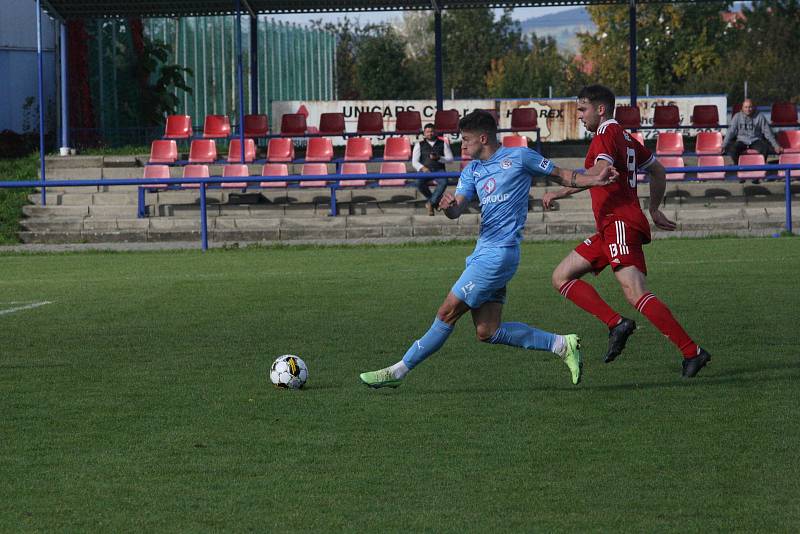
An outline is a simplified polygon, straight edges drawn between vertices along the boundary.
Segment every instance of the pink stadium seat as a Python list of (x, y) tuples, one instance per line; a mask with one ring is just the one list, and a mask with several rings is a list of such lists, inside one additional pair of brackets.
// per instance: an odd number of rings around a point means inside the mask
[(377, 135), (383, 133), (383, 115), (379, 112), (362, 112), (358, 114), (356, 131), (360, 135)]
[(284, 114), (281, 119), (281, 127), (280, 134), (286, 136), (304, 136), (307, 130), (306, 115), (299, 113), (293, 114)]
[[(284, 163), (268, 163), (263, 165), (262, 170), (262, 176), (268, 177), (279, 176), (288, 176), (288, 165)], [(261, 182), (260, 185), (263, 188), (286, 187), (289, 183), (285, 181), (281, 181), (279, 182)]]
[(269, 133), (269, 127), (268, 116), (265, 114), (249, 114), (244, 116), (244, 133), (245, 137), (259, 138), (267, 136)]
[(679, 156), (683, 154), (684, 150), (684, 145), (682, 136), (680, 133), (672, 132), (662, 132), (658, 134), (656, 146), (656, 155), (661, 156)]
[(271, 138), (268, 143), (267, 156), (267, 161), (272, 162), (291, 162), (295, 157), (295, 149), (291, 138)]
[[(406, 174), (406, 164), (402, 162), (382, 162), (379, 171), (382, 174)], [(378, 186), (405, 186), (406, 180), (404, 179), (382, 179), (378, 181)]]
[[(166, 165), (148, 165), (144, 167), (143, 179), (167, 179), (171, 178), (170, 171), (170, 167)], [(168, 184), (157, 184), (146, 186), (149, 188), (166, 188)]]
[(226, 115), (206, 115), (204, 123), (203, 138), (226, 138), (230, 136), (231, 132), (231, 127), (229, 119)]
[(680, 124), (680, 113), (679, 108), (675, 105), (665, 105), (663, 106), (657, 106), (654, 108), (653, 121), (653, 126), (656, 128), (677, 128)]
[(618, 106), (615, 111), (615, 118), (622, 127), (626, 129), (637, 128), (641, 127), (641, 118), (639, 108), (631, 106)]
[(719, 125), (719, 117), (718, 110), (716, 105), (695, 105), (693, 109), (691, 120), (692, 126), (707, 128), (717, 128)]
[(191, 137), (192, 131), (191, 117), (188, 115), (168, 115), (166, 121), (164, 137), (170, 139), (187, 139)]
[[(301, 169), (301, 175), (306, 176), (310, 176), (327, 175), (328, 173), (327, 163), (305, 163)], [(300, 187), (322, 187), (326, 186), (327, 182), (323, 180), (321, 181), (304, 181), (300, 182)]]
[(372, 158), (373, 153), (370, 139), (365, 137), (352, 137), (347, 140), (344, 159), (346, 161), (366, 161)]
[(410, 134), (417, 135), (422, 131), (421, 114), (417, 111), (401, 111), (397, 113), (395, 129), (396, 134)]
[[(800, 153), (785, 153), (780, 155), (779, 160), (779, 164), (800, 164)], [(800, 177), (800, 169), (795, 170), (791, 170), (790, 174), (792, 178), (796, 178)], [(778, 171), (778, 175), (781, 179), (785, 177), (785, 171)]]
[(511, 130), (515, 132), (524, 131), (534, 131), (537, 127), (537, 110), (534, 108), (514, 108), (511, 113)]
[(629, 134), (633, 139), (637, 140), (640, 144), (644, 145), (645, 143), (643, 134), (640, 132), (629, 132)]
[[(720, 155), (706, 155), (704, 156), (699, 156), (697, 162), (697, 166), (725, 166), (724, 156)], [(697, 172), (697, 179), (725, 179), (725, 171), (709, 171), (707, 172)]]
[(722, 154), (722, 144), (723, 138), (721, 132), (699, 132), (696, 138), (695, 151), (698, 155), (717, 155)]
[(784, 149), (784, 153), (800, 153), (800, 130), (784, 130), (778, 132), (776, 137), (779, 144)]
[(189, 163), (213, 163), (217, 158), (216, 142), (212, 139), (196, 139), (191, 142), (189, 157)]
[[(762, 154), (743, 154), (739, 157), (738, 166), (755, 165), (765, 165), (765, 160)], [(737, 177), (740, 179), (758, 179), (766, 177), (766, 171), (737, 171)]]
[(459, 114), (457, 110), (452, 109), (450, 110), (446, 110), (436, 111), (434, 119), (434, 130), (438, 133), (454, 133), (458, 132), (458, 125), (460, 118)]
[[(209, 169), (207, 165), (187, 165), (183, 167), (183, 178), (205, 178), (209, 177)], [(195, 183), (183, 183), (182, 186), (186, 188), (199, 188), (201, 184)]]
[(323, 137), (315, 137), (308, 140), (305, 160), (309, 162), (329, 162), (333, 157), (333, 147), (332, 142), (329, 138)]
[[(366, 163), (360, 162), (346, 162), (342, 164), (340, 174), (367, 174)], [(343, 187), (363, 187), (367, 185), (367, 180), (342, 180), (338, 184)]]
[[(227, 159), (228, 163), (241, 163), (241, 143), (239, 138), (234, 138), (230, 140)], [(256, 150), (255, 141), (252, 139), (245, 139), (245, 163), (253, 162), (256, 156)]]
[(775, 126), (796, 126), (798, 123), (797, 109), (794, 103), (786, 102), (776, 102), (772, 104), (771, 113), (771, 124)]
[[(247, 164), (229, 164), (224, 166), (222, 176), (225, 177), (249, 177), (249, 170)], [(248, 186), (248, 182), (223, 182), (220, 187), (227, 188), (234, 188), (243, 189)]]
[(411, 156), (411, 147), (408, 140), (404, 137), (388, 137), (386, 141), (383, 158), (386, 160), (408, 161)]
[(151, 151), (149, 161), (151, 163), (173, 163), (178, 159), (177, 144), (175, 140), (154, 140), (151, 145)]
[(345, 121), (343, 113), (323, 113), (320, 115), (319, 130), (318, 134), (325, 135), (342, 135), (345, 131)]
[(502, 145), (505, 147), (528, 147), (528, 138), (525, 136), (513, 134), (511, 135), (506, 135), (502, 140)]
[[(680, 156), (660, 156), (656, 159), (666, 168), (684, 167), (684, 159)], [(669, 173), (665, 176), (667, 180), (683, 180), (685, 177), (685, 173)]]

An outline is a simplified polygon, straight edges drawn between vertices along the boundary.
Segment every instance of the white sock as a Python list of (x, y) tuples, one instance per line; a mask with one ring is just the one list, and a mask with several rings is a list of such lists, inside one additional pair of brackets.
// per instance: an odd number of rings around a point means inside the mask
[(403, 379), (410, 370), (404, 363), (401, 359), (400, 361), (393, 365), (388, 368), (392, 373), (396, 380)]
[(559, 356), (564, 357), (567, 347), (565, 337), (562, 335), (555, 334), (553, 342), (550, 348), (551, 351)]

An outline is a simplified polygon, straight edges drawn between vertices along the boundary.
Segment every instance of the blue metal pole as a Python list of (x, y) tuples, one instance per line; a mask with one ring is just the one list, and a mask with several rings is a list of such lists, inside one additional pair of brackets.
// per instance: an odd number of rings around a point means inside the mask
[(442, 25), (441, 14), (439, 10), (436, 10), (434, 14), (435, 44), (435, 78), (436, 92), (437, 110), (443, 110), (443, 93), (442, 48)]
[(792, 202), (790, 182), (791, 180), (791, 171), (786, 169), (785, 174), (785, 198), (786, 206), (785, 210), (786, 214), (786, 228), (787, 232), (791, 233), (793, 232), (792, 225)]
[[(45, 155), (44, 120), (44, 110), (45, 106), (43, 94), (43, 60), (42, 41), (41, 18), (41, 0), (36, 0), (35, 4), (37, 20), (37, 47), (38, 69), (38, 91), (40, 152), (40, 173), (42, 182), (46, 182)], [(46, 204), (46, 187), (41, 187), (41, 202), (44, 207)]]
[(258, 59), (258, 18), (251, 16), (250, 21), (250, 110), (250, 114), (258, 114), (259, 104), (259, 82)]
[(67, 41), (68, 39), (66, 22), (62, 22), (60, 26), (60, 61), (61, 95), (61, 155), (67, 155), (69, 148), (69, 107), (68, 92)]
[(637, 104), (638, 83), (637, 76), (637, 53), (636, 14), (636, 0), (630, 0), (629, 15), (629, 34), (630, 40), (629, 44), (630, 48), (629, 66), (630, 70), (630, 105), (636, 108)]
[(243, 79), (242, 52), (241, 17), (241, 0), (236, 0), (236, 25), (237, 69), (238, 95), (239, 125), (239, 133), (241, 153), (241, 162), (244, 163), (245, 159), (244, 124), (244, 102)]
[(200, 196), (201, 236), (202, 250), (205, 251), (208, 249), (207, 224), (206, 188), (207, 184), (203, 182), (200, 186)]
[(146, 216), (145, 197), (145, 187), (138, 187), (138, 197), (137, 218), (143, 218)]

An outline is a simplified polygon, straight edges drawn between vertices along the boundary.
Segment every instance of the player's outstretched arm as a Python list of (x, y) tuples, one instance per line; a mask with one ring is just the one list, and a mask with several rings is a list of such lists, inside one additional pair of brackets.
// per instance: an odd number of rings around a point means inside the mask
[(677, 227), (676, 223), (670, 220), (661, 212), (660, 207), (664, 197), (666, 186), (666, 175), (664, 167), (656, 159), (647, 169), (650, 176), (650, 198), (649, 211), (654, 224), (661, 229), (669, 231), (674, 231)]
[(454, 196), (450, 192), (445, 192), (441, 198), (438, 205), (438, 209), (444, 212), (447, 217), (451, 219), (457, 219), (466, 209), (468, 205), (468, 202), (465, 196), (458, 194)]
[(619, 174), (613, 166), (607, 165), (596, 165), (584, 173), (578, 170), (563, 169), (558, 167), (554, 167), (549, 176), (562, 185), (569, 188), (578, 190), (591, 187), (607, 185), (615, 181)]

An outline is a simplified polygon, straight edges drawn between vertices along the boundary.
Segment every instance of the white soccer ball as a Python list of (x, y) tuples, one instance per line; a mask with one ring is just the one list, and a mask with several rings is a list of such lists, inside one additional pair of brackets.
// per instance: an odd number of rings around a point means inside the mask
[(292, 389), (300, 389), (305, 385), (308, 375), (308, 370), (306, 365), (302, 359), (297, 356), (286, 354), (278, 357), (273, 363), (270, 370), (270, 379), (276, 387)]

